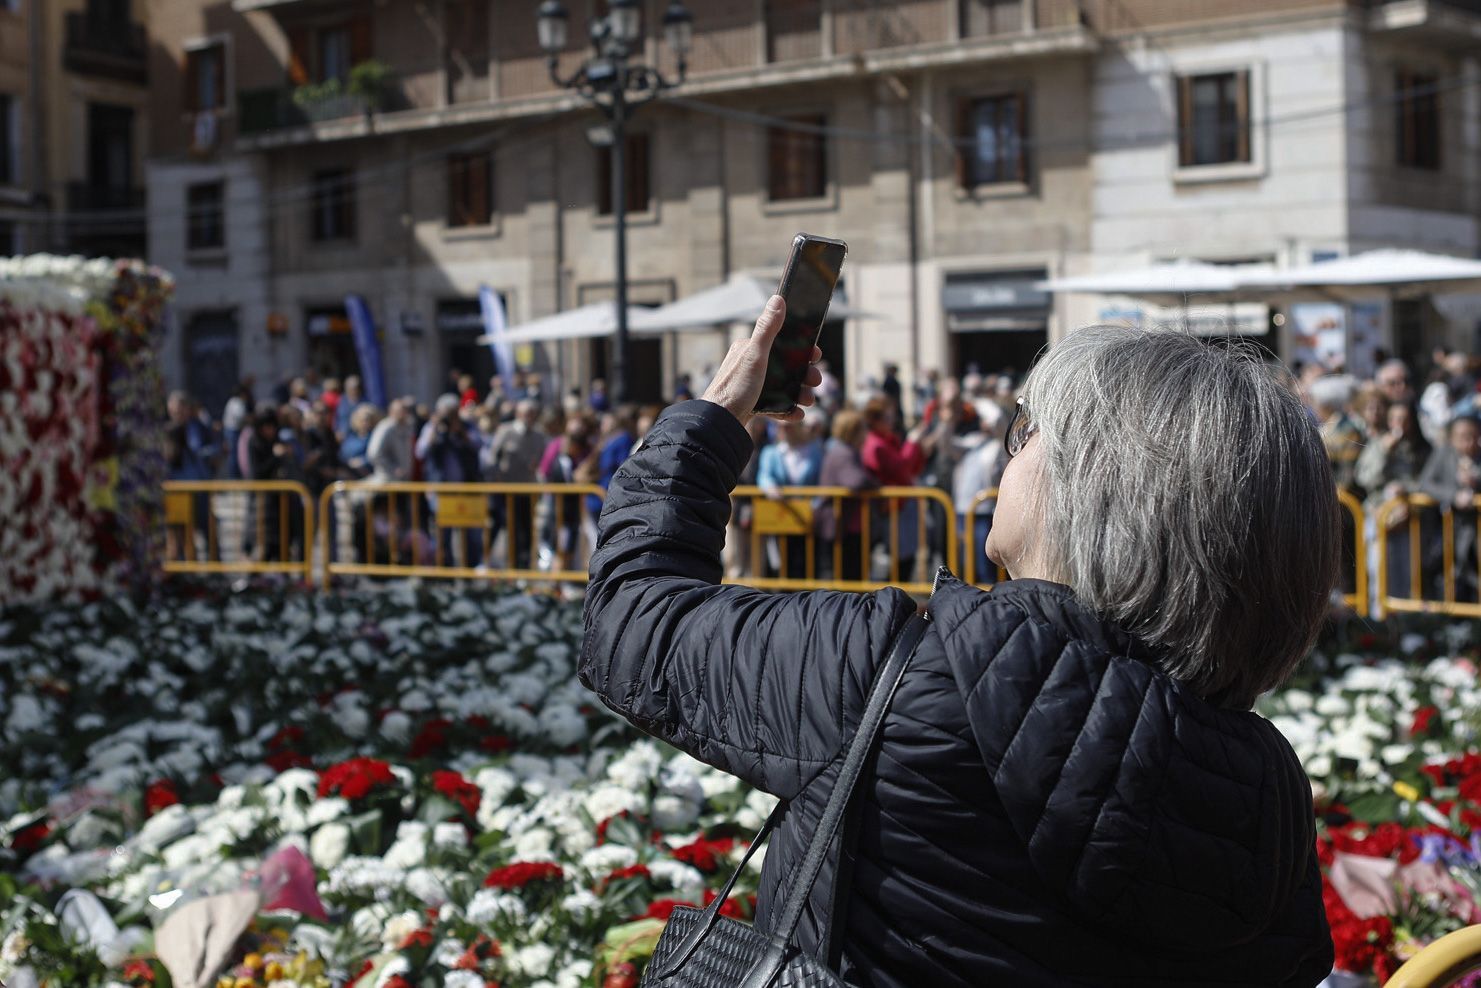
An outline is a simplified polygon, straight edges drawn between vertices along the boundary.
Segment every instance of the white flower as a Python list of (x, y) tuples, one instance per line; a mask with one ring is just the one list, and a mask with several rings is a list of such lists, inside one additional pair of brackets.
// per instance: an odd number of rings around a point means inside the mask
[(551, 860), (554, 843), (552, 832), (542, 826), (525, 831), (514, 840), (513, 847), (515, 856), (521, 860), (536, 861)]
[(1330, 757), (1326, 755), (1318, 755), (1307, 762), (1305, 766), (1308, 774), (1313, 777), (1324, 777), (1330, 775), (1332, 769), (1332, 765)]
[(1326, 716), (1335, 716), (1348, 714), (1350, 706), (1347, 700), (1340, 696), (1327, 694), (1316, 701), (1314, 708), (1317, 713)]
[(347, 814), (350, 808), (348, 801), (340, 797), (325, 797), (317, 800), (309, 806), (306, 812), (306, 820), (311, 828), (337, 819)]
[(398, 949), (407, 936), (421, 928), (423, 921), (423, 915), (414, 911), (405, 911), (390, 918), (386, 923), (380, 935), (381, 942), (385, 950), (390, 951)]
[(630, 847), (614, 844), (607, 844), (587, 851), (580, 856), (579, 865), (586, 873), (594, 878), (604, 877), (613, 871), (629, 867), (638, 862), (638, 852)]
[(666, 885), (688, 897), (696, 897), (702, 894), (704, 887), (704, 876), (696, 868), (673, 859), (659, 859), (649, 863), (649, 870), (655, 882)]
[(655, 827), (666, 833), (685, 831), (691, 828), (699, 818), (700, 805), (680, 797), (666, 794), (655, 798), (652, 803), (653, 821)]
[(331, 870), (343, 860), (348, 850), (351, 834), (350, 828), (345, 824), (337, 822), (330, 822), (319, 827), (310, 838), (309, 855), (315, 866), (325, 870)]
[(575, 916), (579, 919), (585, 919), (601, 911), (602, 901), (588, 889), (581, 888), (564, 897), (560, 904), (560, 909)]
[(625, 812), (636, 810), (641, 804), (641, 797), (631, 790), (618, 784), (602, 782), (590, 789), (583, 801), (583, 807), (593, 821), (600, 822)]
[(455, 822), (443, 822), (435, 825), (432, 834), (432, 843), (437, 846), (464, 847), (468, 844), (468, 836), (466, 828), (462, 824)]
[(485, 888), (475, 893), (465, 909), (465, 916), (468, 922), (476, 926), (486, 926), (503, 917), (515, 924), (522, 923), (527, 915), (527, 911), (522, 899), (518, 895), (498, 890)]
[(391, 711), (382, 721), (380, 727), (381, 736), (395, 745), (403, 745), (409, 740), (412, 728), (412, 721), (406, 714), (399, 711)]
[(538, 975), (549, 973), (555, 959), (555, 950), (548, 945), (542, 943), (525, 946), (510, 952), (506, 962), (510, 971), (515, 974)]
[[(467, 970), (450, 970), (443, 978), (443, 988), (484, 988), (485, 982), (482, 976)], [(447, 963), (443, 966), (452, 966)]]

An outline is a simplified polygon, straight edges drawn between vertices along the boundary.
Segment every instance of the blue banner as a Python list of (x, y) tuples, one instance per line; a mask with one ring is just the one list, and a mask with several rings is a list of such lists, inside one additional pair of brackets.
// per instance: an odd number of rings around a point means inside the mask
[(515, 362), (512, 348), (507, 339), (507, 325), (506, 314), (500, 296), (487, 285), (480, 285), (479, 298), (486, 335), (489, 341), (506, 395), (512, 395), (514, 391)]
[(360, 368), (365, 397), (371, 403), (384, 411), (389, 406), (381, 352), (372, 315), (367, 303), (361, 295), (352, 294), (345, 297), (345, 306), (351, 325)]

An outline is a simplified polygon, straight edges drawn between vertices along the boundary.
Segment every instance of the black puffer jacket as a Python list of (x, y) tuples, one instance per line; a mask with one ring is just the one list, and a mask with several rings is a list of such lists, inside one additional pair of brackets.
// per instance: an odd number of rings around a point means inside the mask
[[(1136, 641), (1079, 606), (1067, 588), (1038, 581), (1014, 581), (987, 593), (948, 579), (931, 598), (934, 621), (890, 708), (875, 769), (861, 785), (856, 859), (839, 946), (849, 980), (868, 986), (1099, 985), (1315, 985), (1331, 970), (1332, 950), (1321, 901), (1309, 786), (1291, 749), (1270, 724), (1253, 713), (1215, 709), (1158, 671)], [(765, 857), (758, 922), (765, 927), (812, 831), (877, 670), (894, 636), (917, 607), (904, 592), (771, 594), (718, 585), (730, 490), (751, 449), (745, 430), (720, 407), (695, 400), (668, 410), (610, 486), (588, 595), (581, 677), (607, 704), (645, 730), (792, 803)], [(824, 953), (833, 873), (824, 872), (799, 933), (806, 950)]]

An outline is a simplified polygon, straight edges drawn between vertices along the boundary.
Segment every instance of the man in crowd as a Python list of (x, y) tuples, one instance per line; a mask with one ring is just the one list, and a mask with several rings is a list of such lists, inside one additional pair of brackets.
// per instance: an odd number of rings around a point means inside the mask
[[(535, 400), (527, 398), (516, 403), (514, 420), (500, 426), (481, 455), (483, 479), (500, 483), (536, 483), (539, 467), (549, 440), (537, 427), (539, 407)], [(508, 525), (515, 569), (530, 569), (533, 498), (528, 495), (496, 496), (492, 496), (491, 515), (493, 540)]]

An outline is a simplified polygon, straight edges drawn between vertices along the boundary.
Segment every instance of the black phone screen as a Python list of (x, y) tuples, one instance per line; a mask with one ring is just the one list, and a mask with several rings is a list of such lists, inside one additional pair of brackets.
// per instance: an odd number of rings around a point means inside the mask
[(755, 412), (786, 413), (795, 405), (837, 282), (847, 249), (842, 241), (798, 234), (778, 291), (786, 301), (785, 321), (770, 350), (765, 382)]

